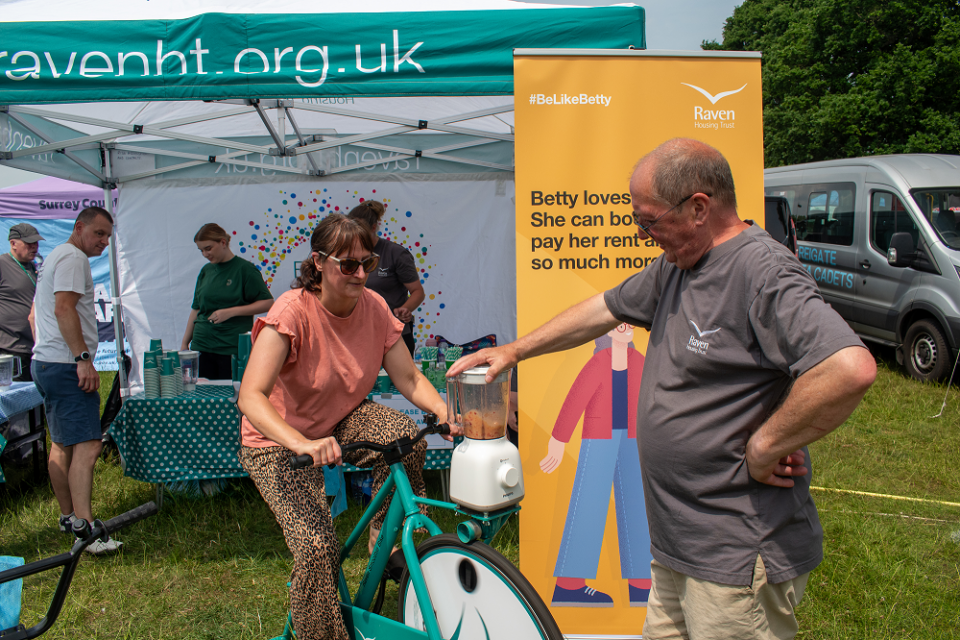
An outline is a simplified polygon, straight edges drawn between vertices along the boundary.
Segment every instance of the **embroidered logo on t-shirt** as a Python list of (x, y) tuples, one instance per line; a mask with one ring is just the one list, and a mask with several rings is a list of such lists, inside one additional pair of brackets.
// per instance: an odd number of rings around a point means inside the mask
[(697, 324), (691, 320), (690, 321), (700, 339), (692, 334), (691, 335), (686, 346), (687, 349), (695, 353), (701, 354), (705, 354), (710, 345), (704, 338), (720, 331), (720, 328), (709, 330), (701, 330)]
[(232, 279), (227, 279), (225, 285), (226, 286), (230, 286), (232, 283)]
[(378, 268), (378, 277), (388, 277), (389, 275), (389, 268)]

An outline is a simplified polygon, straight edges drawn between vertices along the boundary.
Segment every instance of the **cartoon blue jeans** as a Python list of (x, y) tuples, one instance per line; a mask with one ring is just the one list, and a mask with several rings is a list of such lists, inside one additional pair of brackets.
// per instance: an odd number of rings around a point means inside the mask
[(626, 429), (612, 431), (611, 439), (582, 439), (578, 464), (554, 575), (556, 577), (592, 579), (596, 577), (606, 521), (611, 485), (614, 493), (622, 579), (649, 579), (651, 574), (650, 536), (647, 523), (640, 466), (636, 440), (629, 437)]

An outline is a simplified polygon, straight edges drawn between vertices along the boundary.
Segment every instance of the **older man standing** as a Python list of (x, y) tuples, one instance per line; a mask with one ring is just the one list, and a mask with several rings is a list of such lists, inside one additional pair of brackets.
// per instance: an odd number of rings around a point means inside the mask
[(578, 346), (625, 322), (651, 331), (637, 411), (637, 432), (652, 553), (652, 584), (643, 636), (647, 640), (666, 638), (792, 638), (798, 630), (794, 610), (801, 598), (810, 571), (821, 562), (823, 533), (811, 495), (806, 445), (830, 433), (851, 414), (877, 375), (873, 357), (838, 315), (822, 300), (815, 282), (790, 253), (759, 228), (738, 218), (732, 173), (726, 159), (715, 149), (697, 140), (677, 139), (664, 143), (638, 162), (629, 186), (640, 238), (652, 238), (664, 251), (652, 264), (611, 290), (580, 303), (514, 343), (460, 360), (448, 376), (486, 360), (492, 376), (525, 358)]
[(28, 318), (36, 291), (37, 269), (34, 263), (39, 247), (39, 241), (44, 239), (33, 225), (21, 223), (11, 227), (8, 236), (11, 251), (0, 256), (0, 354), (14, 355), (20, 360), (21, 374), (16, 380), (31, 380), (30, 367), (31, 357), (34, 341)]
[[(61, 512), (59, 528), (69, 533), (74, 518), (93, 521), (91, 500), (94, 467), (103, 445), (99, 416), (99, 376), (93, 364), (98, 338), (94, 299), (94, 287), (89, 258), (100, 255), (108, 245), (113, 229), (113, 219), (107, 211), (97, 206), (81, 210), (69, 240), (51, 252), (40, 268), (34, 310), (36, 342), (32, 366), (33, 376), (44, 401), (52, 443), (49, 461), (50, 478)], [(95, 555), (116, 552), (122, 544), (112, 539), (96, 542), (87, 549)]]

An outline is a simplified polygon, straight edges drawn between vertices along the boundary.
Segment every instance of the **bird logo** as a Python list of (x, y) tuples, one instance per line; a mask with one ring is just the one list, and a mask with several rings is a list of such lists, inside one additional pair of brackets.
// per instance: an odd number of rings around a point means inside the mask
[(691, 323), (695, 329), (699, 337), (702, 338), (713, 334), (719, 331), (721, 329), (719, 328), (711, 330), (702, 331), (694, 321), (690, 320), (690, 324)]
[(718, 93), (716, 96), (710, 94), (709, 92), (702, 88), (688, 83), (681, 83), (681, 84), (692, 88), (699, 92), (703, 95), (714, 105), (722, 98), (741, 92), (747, 85), (746, 83), (739, 89), (728, 91)]

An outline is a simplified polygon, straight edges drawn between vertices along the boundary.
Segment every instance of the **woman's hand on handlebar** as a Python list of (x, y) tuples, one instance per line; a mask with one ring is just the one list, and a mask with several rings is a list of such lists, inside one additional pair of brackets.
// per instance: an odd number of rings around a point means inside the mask
[(292, 450), (298, 455), (306, 454), (311, 456), (314, 461), (314, 466), (329, 465), (333, 464), (340, 465), (342, 461), (340, 446), (333, 436), (305, 442)]
[(449, 434), (445, 434), (441, 435), (442, 438), (448, 441), (452, 442), (455, 436), (463, 436), (463, 431), (462, 427), (453, 424), (449, 422), (446, 423), (450, 430)]

